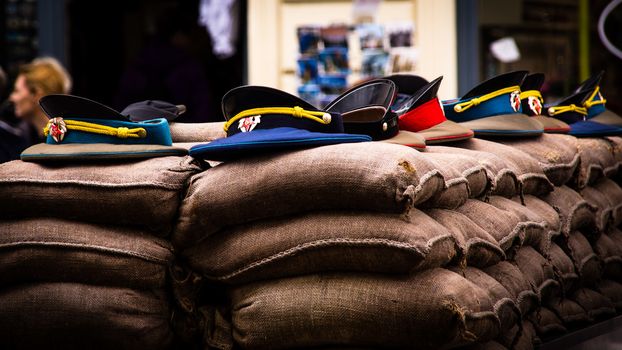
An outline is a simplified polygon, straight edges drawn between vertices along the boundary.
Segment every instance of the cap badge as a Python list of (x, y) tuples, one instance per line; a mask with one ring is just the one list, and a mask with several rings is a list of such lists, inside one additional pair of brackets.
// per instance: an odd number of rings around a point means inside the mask
[(534, 115), (541, 115), (542, 109), (542, 104), (539, 98), (535, 96), (528, 96), (528, 105), (531, 110), (536, 114)]
[(511, 106), (514, 111), (514, 112), (518, 112), (519, 109), (521, 104), (520, 99), (520, 91), (518, 90), (514, 91), (513, 91), (510, 96), (510, 100)]
[(65, 121), (59, 117), (49, 119), (48, 124), (49, 128), (49, 132), (55, 142), (58, 143), (62, 142), (67, 131), (67, 127)]
[(249, 132), (253, 130), (256, 126), (258, 124), (261, 122), (261, 115), (255, 115), (257, 116), (253, 116), (240, 119), (238, 123), (238, 129), (242, 131), (243, 132)]

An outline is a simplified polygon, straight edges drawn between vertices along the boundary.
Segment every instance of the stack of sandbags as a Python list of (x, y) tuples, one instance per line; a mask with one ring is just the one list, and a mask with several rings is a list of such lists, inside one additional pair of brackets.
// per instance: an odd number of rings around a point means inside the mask
[(170, 242), (163, 238), (170, 235), (187, 179), (200, 169), (188, 157), (168, 157), (124, 163), (117, 162), (45, 165), (16, 161), (0, 165), (0, 335), (0, 348), (42, 348), (51, 346), (66, 348), (99, 348), (166, 349), (173, 344), (171, 297), (169, 290), (168, 272), (173, 260), (173, 251)]
[[(542, 198), (559, 214), (560, 234), (552, 237), (549, 260), (552, 265), (562, 293), (543, 300), (536, 317), (530, 317), (540, 338), (547, 339), (561, 334), (570, 329), (575, 329), (614, 315), (620, 295), (619, 283), (620, 252), (613, 240), (615, 233), (604, 235), (620, 223), (611, 218), (621, 203), (620, 188), (606, 177), (616, 175), (622, 153), (616, 144), (620, 138), (596, 139), (577, 139), (563, 135), (545, 135), (539, 139), (514, 141), (504, 141), (503, 143), (524, 151), (538, 160), (551, 181), (557, 186), (554, 191)], [(571, 185), (575, 190), (570, 189), (563, 184)]]
[[(536, 196), (545, 198), (554, 187), (538, 160), (514, 148), (487, 141), (475, 140), (463, 144), (473, 149), (431, 146), (428, 152), (418, 153), (401, 146), (379, 144), (339, 145), (224, 163), (193, 178), (183, 205), (173, 241), (187, 267), (214, 287), (187, 310), (196, 310), (203, 318), (204, 344), (215, 348), (242, 347), (378, 346), (384, 344), (400, 346), (414, 342), (429, 347), (482, 344), (494, 338), (501, 347), (532, 346), (537, 330), (548, 325), (534, 323), (541, 305), (564, 295), (562, 279), (575, 271), (570, 259), (570, 272), (557, 269), (550, 260), (551, 251), (559, 248), (553, 241), (562, 234), (562, 222), (556, 209)], [(467, 313), (452, 314), (460, 323), (433, 318), (434, 313), (447, 313), (447, 299)], [(422, 287), (415, 291), (403, 289), (409, 282), (432, 286), (437, 295)], [(461, 299), (460, 293), (475, 293), (479, 309)], [(225, 290), (221, 305), (209, 305), (218, 289)], [(568, 182), (573, 170), (568, 167), (554, 174)], [(448, 328), (444, 339), (427, 327)], [(395, 303), (395, 310), (364, 302), (370, 299), (378, 304)], [(372, 330), (382, 324), (393, 324), (386, 333)], [(481, 316), (482, 328), (468, 322)], [(436, 285), (440, 275), (451, 284)], [(386, 289), (394, 289), (397, 294), (386, 295)], [(233, 342), (227, 340), (227, 334), (233, 334)], [(408, 300), (426, 305), (413, 306)], [(347, 293), (353, 289), (360, 298)]]
[[(217, 348), (231, 347), (234, 343), (243, 348), (292, 348), (322, 346), (411, 346), (414, 342), (425, 348), (452, 347), (487, 341), (498, 336), (500, 324), (499, 316), (489, 292), (457, 272), (446, 269), (473, 264), (484, 267), (501, 261), (506, 255), (494, 237), (468, 219), (450, 224), (437, 221), (433, 216), (435, 212), (462, 215), (457, 211), (473, 194), (482, 195), (490, 187), (485, 167), (467, 158), (461, 167), (446, 166), (449, 159), (431, 158), (406, 147), (381, 143), (336, 145), (240, 160), (221, 164), (193, 177), (181, 207), (179, 220), (172, 242), (180, 253), (180, 260), (210, 284), (195, 304), (185, 307), (203, 316), (203, 334), (205, 345)], [(216, 290), (225, 290), (221, 305), (214, 305)]]

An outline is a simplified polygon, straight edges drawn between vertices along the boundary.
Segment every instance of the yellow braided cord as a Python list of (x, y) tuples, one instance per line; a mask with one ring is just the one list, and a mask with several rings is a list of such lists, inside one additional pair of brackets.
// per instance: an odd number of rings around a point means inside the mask
[(525, 91), (522, 91), (520, 94), (520, 99), (522, 100), (529, 97), (536, 97), (542, 102), (543, 102), (543, 98), (540, 91), (538, 90), (529, 90)]
[(549, 107), (548, 111), (551, 116), (552, 116), (563, 113), (570, 112), (576, 112), (583, 115), (587, 115), (588, 114), (587, 109), (583, 107), (579, 107), (573, 104), (565, 106), (563, 106)]
[[(147, 131), (143, 128), (132, 128), (130, 129), (126, 127), (112, 127), (88, 122), (64, 119), (64, 121), (68, 130), (72, 130), (111, 136), (121, 138), (143, 138), (147, 136)], [(43, 131), (46, 137), (49, 133), (50, 121)]]
[(254, 116), (266, 114), (275, 114), (290, 115), (297, 118), (305, 118), (323, 124), (329, 124), (331, 121), (331, 117), (329, 113), (318, 111), (308, 111), (298, 106), (292, 108), (288, 107), (268, 107), (256, 108), (245, 110), (237, 114), (232, 118), (228, 120), (224, 126), (224, 130), (226, 133), (231, 125), (239, 120), (250, 116)]
[(495, 91), (472, 99), (468, 101), (457, 104), (453, 107), (455, 112), (460, 113), (472, 107), (479, 105), (480, 103), (502, 95), (516, 91), (520, 91), (520, 86), (512, 86)]
[(593, 101), (593, 100), (599, 92), (600, 88), (598, 85), (590, 96), (584, 103), (584, 107), (588, 108), (588, 109), (595, 105), (604, 104), (607, 102), (605, 98), (601, 95), (601, 100), (599, 100)]

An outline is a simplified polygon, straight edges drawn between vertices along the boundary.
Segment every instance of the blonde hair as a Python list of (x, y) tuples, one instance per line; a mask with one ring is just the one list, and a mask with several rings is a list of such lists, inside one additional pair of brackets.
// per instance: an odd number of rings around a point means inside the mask
[(34, 92), (40, 92), (44, 95), (55, 94), (67, 94), (70, 92), (72, 83), (71, 78), (65, 69), (56, 59), (49, 57), (42, 57), (34, 60), (30, 63), (20, 67), (19, 74), (24, 76), (27, 86)]

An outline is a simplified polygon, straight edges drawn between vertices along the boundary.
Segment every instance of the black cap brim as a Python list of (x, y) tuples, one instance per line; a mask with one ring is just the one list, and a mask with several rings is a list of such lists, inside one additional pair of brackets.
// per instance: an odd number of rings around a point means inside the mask
[(128, 121), (129, 119), (117, 111), (98, 102), (85, 98), (77, 96), (69, 95), (54, 94), (42, 97), (39, 101), (40, 106), (46, 115), (50, 118), (54, 118), (58, 117), (70, 119), (75, 118), (102, 119), (110, 119), (115, 120)]

